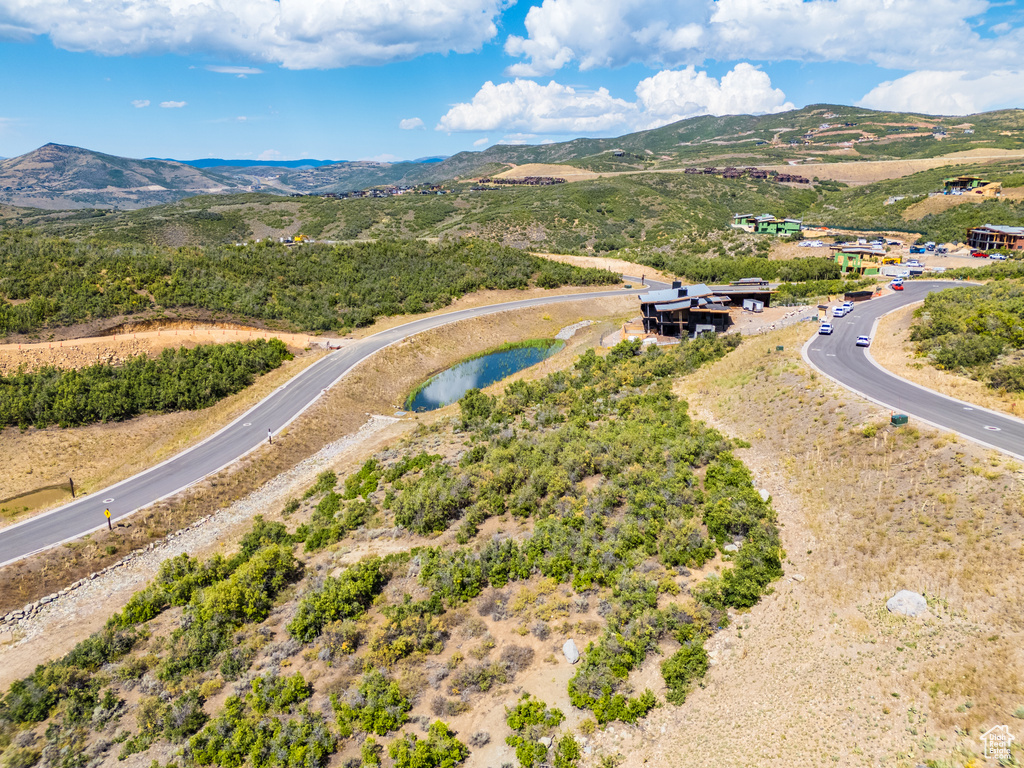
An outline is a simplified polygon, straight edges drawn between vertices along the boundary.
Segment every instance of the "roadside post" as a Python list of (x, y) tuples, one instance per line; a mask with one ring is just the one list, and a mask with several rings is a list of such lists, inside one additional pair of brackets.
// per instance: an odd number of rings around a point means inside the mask
[(108, 507), (104, 512), (106, 518), (108, 523), (108, 528), (112, 531), (111, 513)]

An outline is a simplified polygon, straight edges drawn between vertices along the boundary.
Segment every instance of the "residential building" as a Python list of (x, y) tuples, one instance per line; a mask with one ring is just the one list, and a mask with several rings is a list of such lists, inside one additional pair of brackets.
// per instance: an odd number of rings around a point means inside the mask
[(840, 267), (842, 274), (846, 275), (852, 272), (860, 276), (871, 276), (880, 274), (880, 269), (886, 256), (884, 248), (875, 246), (863, 245), (853, 246), (832, 246), (833, 259)]
[(1024, 250), (1024, 227), (1016, 227), (986, 224), (969, 230), (967, 240), (969, 248), (985, 251), (1000, 249), (1019, 250)]

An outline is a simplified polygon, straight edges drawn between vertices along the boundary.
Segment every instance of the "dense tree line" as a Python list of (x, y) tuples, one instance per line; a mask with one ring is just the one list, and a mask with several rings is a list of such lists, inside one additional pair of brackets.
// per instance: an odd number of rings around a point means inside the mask
[(421, 312), (446, 306), (457, 297), (481, 289), (521, 289), (534, 285), (547, 289), (563, 285), (612, 284), (619, 278), (606, 270), (582, 269), (547, 260), (496, 244), (472, 239), (434, 246), (416, 241), (392, 241), (336, 246), (321, 244), (292, 249), (274, 243), (173, 248), (140, 245), (118, 246), (74, 242), (19, 231), (0, 233), (0, 336), (161, 308), (198, 308), (310, 331), (331, 330), (369, 325), (378, 316)]
[(8, 376), (0, 375), (0, 426), (45, 427), (54, 424), (66, 427), (128, 419), (145, 412), (166, 412), (202, 409), (248, 386), (256, 376), (278, 367), (291, 356), (281, 341), (272, 339), (164, 350), (155, 360), (143, 355), (134, 356), (119, 366), (103, 363), (79, 369), (62, 369), (49, 365), (31, 373), (22, 369)]

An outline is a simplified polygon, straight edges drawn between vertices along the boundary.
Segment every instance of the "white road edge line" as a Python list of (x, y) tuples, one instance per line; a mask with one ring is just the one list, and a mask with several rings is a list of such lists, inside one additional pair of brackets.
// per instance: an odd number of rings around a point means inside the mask
[[(528, 309), (548, 303), (560, 303), (572, 301), (579, 296), (581, 300), (603, 298), (634, 294), (636, 289), (620, 289), (611, 291), (550, 296), (534, 304), (502, 309), (503, 304), (515, 304), (529, 299), (455, 311), (451, 313), (452, 319), (421, 331), (433, 330), (476, 317)], [(71, 503), (76, 503), (109, 493), (116, 488), (196, 450), (225, 431), (233, 427), (290, 383), (326, 362), (333, 353), (329, 353), (277, 388), (238, 417), (200, 442), (161, 462), (115, 484), (76, 499)], [(193, 481), (161, 496), (148, 503), (112, 519), (116, 522), (134, 515), (201, 482), (245, 457), (262, 446), (262, 440), (250, 449)], [(0, 563), (1, 568), (45, 551), (83, 538), (103, 529), (105, 522), (85, 531)], [(401, 336), (346, 368), (323, 389), (330, 389), (355, 368), (390, 346), (411, 336)], [(10, 525), (0, 528), (0, 535), (21, 526), (62, 511), (67, 504)], [(287, 427), (321, 398), (325, 391), (321, 391), (279, 428), (277, 434)], [(377, 333), (388, 333), (431, 318), (420, 318)], [(370, 336), (359, 341), (365, 341), (374, 337)]]
[[(844, 383), (818, 368), (809, 358), (808, 349), (817, 336), (816, 332), (801, 348), (801, 355), (805, 363), (813, 370), (847, 390), (886, 409), (893, 410), (893, 405), (874, 398)], [(1023, 461), (1024, 456), (988, 443), (932, 421), (915, 413), (911, 410), (900, 408), (906, 413), (921, 422), (941, 431), (951, 433), (976, 444)], [(968, 405), (965, 401), (952, 398), (930, 390), (889, 371), (876, 362), (867, 349), (866, 356), (872, 365), (897, 379), (918, 389), (943, 397), (951, 402)], [(923, 300), (897, 307), (885, 313), (875, 320), (872, 326), (871, 335), (874, 339), (876, 329), (882, 318), (894, 312), (923, 302)], [(1019, 419), (975, 405), (970, 406), (995, 415), (1024, 423)]]

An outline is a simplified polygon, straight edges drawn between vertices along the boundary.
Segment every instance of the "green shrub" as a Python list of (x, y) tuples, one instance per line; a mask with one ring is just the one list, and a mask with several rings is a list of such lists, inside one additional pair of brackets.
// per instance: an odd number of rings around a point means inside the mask
[(369, 607), (373, 599), (388, 581), (381, 569), (380, 558), (372, 558), (346, 569), (338, 578), (328, 577), (321, 588), (305, 596), (300, 602), (294, 619), (288, 625), (288, 632), (299, 641), (308, 642), (316, 638), (328, 623), (342, 619), (351, 619), (362, 615)]
[(411, 710), (412, 706), (395, 681), (389, 679), (380, 670), (372, 670), (364, 675), (358, 687), (343, 701), (336, 695), (332, 695), (331, 702), (335, 712), (340, 735), (344, 737), (351, 736), (355, 727), (365, 732), (383, 736), (397, 729), (407, 721), (407, 713)]
[(662, 675), (668, 688), (667, 699), (671, 703), (680, 704), (684, 702), (693, 682), (703, 676), (707, 670), (709, 665), (708, 657), (701, 642), (693, 642), (685, 645), (668, 659), (662, 662), (661, 667)]
[(394, 763), (394, 768), (452, 768), (466, 759), (469, 754), (469, 750), (442, 721), (436, 721), (429, 726), (427, 739), (421, 740), (416, 735), (407, 733), (389, 745), (388, 752)]

